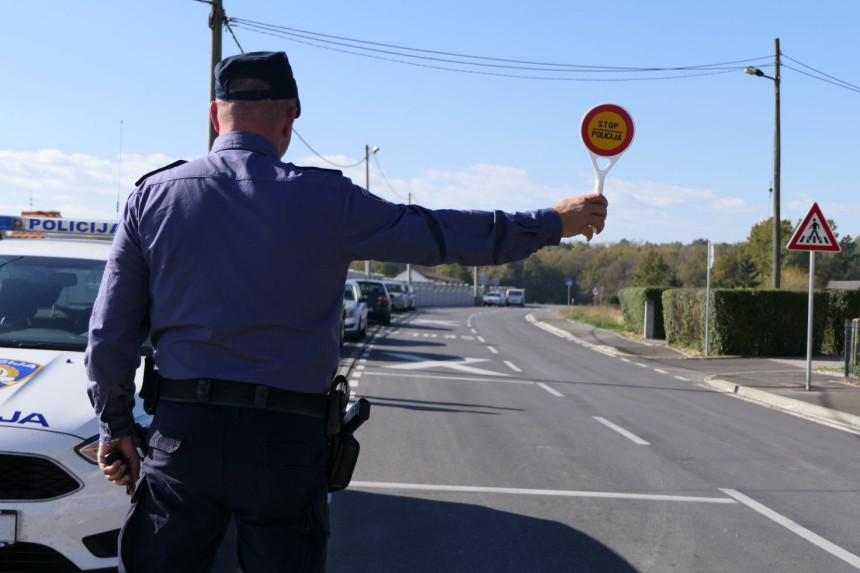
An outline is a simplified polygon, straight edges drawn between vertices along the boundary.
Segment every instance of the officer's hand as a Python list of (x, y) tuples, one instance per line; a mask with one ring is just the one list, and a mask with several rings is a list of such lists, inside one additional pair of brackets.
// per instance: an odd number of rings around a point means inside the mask
[(603, 195), (595, 193), (587, 195), (565, 199), (556, 204), (554, 208), (560, 215), (562, 223), (562, 237), (570, 237), (582, 234), (590, 241), (594, 234), (598, 234), (604, 229), (608, 203)]
[[(139, 476), (140, 466), (140, 459), (130, 435), (110, 444), (100, 443), (98, 453), (99, 467), (107, 479), (116, 485), (125, 487), (129, 496), (133, 494), (135, 485)], [(122, 455), (123, 460), (118, 460), (109, 465), (105, 465), (105, 455), (112, 450), (118, 450)]]

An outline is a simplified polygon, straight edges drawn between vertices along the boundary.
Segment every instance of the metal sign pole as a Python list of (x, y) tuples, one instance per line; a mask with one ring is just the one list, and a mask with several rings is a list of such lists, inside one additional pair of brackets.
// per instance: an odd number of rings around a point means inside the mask
[(811, 367), (812, 353), (813, 321), (814, 282), (815, 262), (815, 251), (809, 251), (809, 287), (808, 310), (807, 345), (806, 380), (805, 390), (810, 392), (811, 386)]

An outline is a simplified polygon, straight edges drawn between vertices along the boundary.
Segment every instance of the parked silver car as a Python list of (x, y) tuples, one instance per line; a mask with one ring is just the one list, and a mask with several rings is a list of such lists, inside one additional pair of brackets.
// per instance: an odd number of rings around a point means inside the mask
[(344, 305), (345, 309), (344, 324), (344, 333), (346, 338), (353, 340), (360, 340), (364, 338), (367, 332), (368, 318), (368, 310), (367, 303), (361, 300), (361, 290), (357, 282), (353, 280), (347, 280), (345, 284), (344, 295)]

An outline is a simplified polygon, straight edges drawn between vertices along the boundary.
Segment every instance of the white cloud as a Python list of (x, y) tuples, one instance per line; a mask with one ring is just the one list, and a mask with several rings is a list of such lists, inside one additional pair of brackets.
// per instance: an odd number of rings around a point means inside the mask
[(0, 151), (0, 186), (3, 190), (0, 212), (14, 214), (32, 208), (39, 210), (59, 210), (66, 216), (84, 216), (111, 219), (115, 218), (117, 197), (123, 202), (140, 176), (174, 160), (164, 155), (122, 154), (122, 160), (108, 160), (78, 153), (66, 153), (58, 150), (46, 149), (33, 152)]
[[(0, 201), (0, 214), (15, 213), (31, 208), (49, 210), (60, 210), (66, 216), (112, 219), (116, 217), (118, 195), (121, 207), (139, 176), (175, 160), (163, 155), (122, 154), (122, 162), (55, 150), (42, 150), (35, 152), (0, 151), (0, 187), (3, 191)], [(631, 182), (609, 176), (604, 190), (611, 206), (607, 229), (595, 240), (608, 243), (625, 239), (642, 242), (688, 242), (697, 238), (708, 238), (716, 241), (737, 242), (745, 239), (752, 225), (768, 217), (767, 206), (751, 206), (741, 198), (721, 195), (710, 189), (697, 189), (653, 181)], [(404, 203), (408, 201), (433, 209), (528, 210), (553, 206), (561, 198), (590, 193), (594, 185), (594, 173), (584, 171), (570, 185), (550, 186), (537, 183), (526, 169), (482, 163), (456, 170), (428, 169), (409, 179), (383, 177), (376, 165), (370, 165), (371, 191), (389, 200)], [(328, 160), (337, 165), (352, 165), (342, 170), (359, 185), (365, 186), (365, 165), (360, 159), (332, 155)], [(302, 157), (297, 163), (332, 167), (314, 157)]]

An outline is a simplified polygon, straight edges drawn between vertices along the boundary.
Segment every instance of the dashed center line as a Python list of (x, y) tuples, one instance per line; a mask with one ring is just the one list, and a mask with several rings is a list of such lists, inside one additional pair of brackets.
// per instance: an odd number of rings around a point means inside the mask
[(592, 418), (594, 419), (602, 424), (615, 431), (639, 445), (650, 445), (648, 442), (625, 429), (601, 417), (595, 416)]
[(523, 371), (522, 370), (511, 362), (512, 361), (506, 360), (505, 359), (504, 364), (507, 366), (512, 370), (519, 373)]
[(564, 395), (543, 382), (538, 382), (537, 385), (551, 394), (557, 397), (564, 397)]

